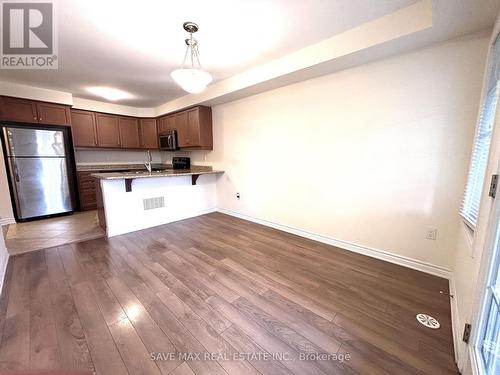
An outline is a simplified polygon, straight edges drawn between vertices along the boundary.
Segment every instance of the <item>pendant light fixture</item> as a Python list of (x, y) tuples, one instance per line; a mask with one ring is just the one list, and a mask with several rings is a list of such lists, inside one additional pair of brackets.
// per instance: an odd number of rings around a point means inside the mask
[[(198, 44), (197, 40), (193, 38), (193, 33), (197, 32), (199, 28), (197, 24), (192, 22), (185, 22), (182, 27), (190, 34), (189, 38), (184, 40), (187, 46), (181, 67), (172, 71), (171, 76), (180, 87), (187, 92), (192, 93), (201, 93), (212, 80), (212, 76), (201, 67), (199, 56)], [(189, 65), (186, 67), (186, 60), (189, 59)]]

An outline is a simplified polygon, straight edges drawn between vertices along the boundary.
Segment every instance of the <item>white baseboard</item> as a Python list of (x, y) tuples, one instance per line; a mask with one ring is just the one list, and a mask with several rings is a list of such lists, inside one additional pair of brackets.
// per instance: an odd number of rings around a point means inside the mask
[(266, 220), (243, 214), (230, 210), (219, 208), (216, 211), (273, 228), (330, 245), (392, 263), (420, 271), (447, 279), (450, 279), (451, 273), (449, 269), (418, 260), (398, 255), (381, 250), (337, 239), (308, 231)]
[(4, 219), (0, 219), (0, 225), (2, 226), (4, 225), (15, 224), (16, 222), (14, 218), (2, 218)]

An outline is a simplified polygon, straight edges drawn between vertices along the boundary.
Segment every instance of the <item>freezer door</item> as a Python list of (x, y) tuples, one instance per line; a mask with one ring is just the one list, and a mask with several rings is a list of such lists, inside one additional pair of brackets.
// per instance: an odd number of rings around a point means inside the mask
[(14, 195), (18, 219), (23, 219), (74, 211), (70, 190), (67, 171), (66, 158), (9, 158), (9, 169), (12, 185), (14, 189)]
[(64, 157), (65, 155), (64, 133), (60, 130), (48, 130), (29, 128), (4, 127), (4, 135), (7, 145), (6, 151), (8, 156), (13, 157)]

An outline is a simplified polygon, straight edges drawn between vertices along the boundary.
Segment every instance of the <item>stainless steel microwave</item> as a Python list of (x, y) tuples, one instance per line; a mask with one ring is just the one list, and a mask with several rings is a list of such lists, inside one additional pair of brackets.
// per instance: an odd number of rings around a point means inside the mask
[(178, 150), (177, 131), (175, 130), (171, 130), (173, 131), (163, 132), (159, 134), (159, 146), (160, 150), (169, 151), (171, 151)]

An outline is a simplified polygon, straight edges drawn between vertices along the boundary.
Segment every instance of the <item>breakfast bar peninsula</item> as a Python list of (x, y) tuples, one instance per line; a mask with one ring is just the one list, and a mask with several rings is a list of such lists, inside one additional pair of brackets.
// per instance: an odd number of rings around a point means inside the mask
[(90, 175), (96, 179), (97, 207), (100, 225), (105, 230), (108, 237), (119, 235), (215, 211), (216, 205), (216, 179), (223, 171), (215, 170), (207, 166), (193, 166), (189, 169), (166, 169), (154, 171), (137, 171), (94, 173)]

